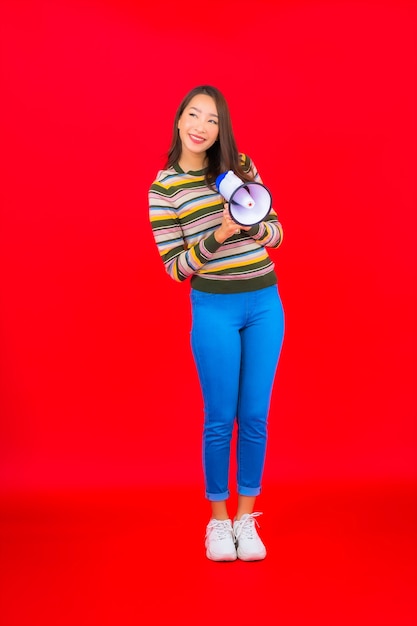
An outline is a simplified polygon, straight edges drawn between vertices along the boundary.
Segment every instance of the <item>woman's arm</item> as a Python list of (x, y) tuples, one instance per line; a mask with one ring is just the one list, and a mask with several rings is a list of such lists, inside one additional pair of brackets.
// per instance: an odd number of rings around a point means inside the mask
[(169, 200), (162, 195), (163, 186), (155, 181), (149, 192), (149, 204), (150, 222), (157, 247), (168, 274), (176, 281), (181, 282), (195, 273), (210, 260), (222, 244), (217, 241), (213, 233), (192, 246), (188, 248), (184, 238), (183, 232), (175, 210)]
[[(278, 248), (282, 242), (283, 236), (283, 228), (274, 209), (272, 207), (271, 210), (263, 221), (251, 227), (251, 229), (247, 231), (247, 234), (264, 247)], [(254, 181), (264, 184), (254, 163), (250, 158), (246, 156), (244, 166), (247, 171), (251, 171), (253, 175)]]

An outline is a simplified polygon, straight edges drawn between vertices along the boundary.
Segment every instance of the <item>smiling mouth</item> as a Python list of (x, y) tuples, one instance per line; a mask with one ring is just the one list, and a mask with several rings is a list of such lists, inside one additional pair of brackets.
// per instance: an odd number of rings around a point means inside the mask
[(199, 143), (200, 144), (204, 142), (205, 140), (204, 138), (191, 134), (189, 134), (190, 139), (195, 143)]

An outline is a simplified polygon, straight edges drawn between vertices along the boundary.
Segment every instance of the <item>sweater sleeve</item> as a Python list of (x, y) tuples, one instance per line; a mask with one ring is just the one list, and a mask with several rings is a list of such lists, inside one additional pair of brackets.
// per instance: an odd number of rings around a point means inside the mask
[[(262, 222), (253, 226), (247, 233), (251, 237), (259, 244), (265, 247), (277, 248), (281, 245), (283, 237), (283, 229), (276, 212), (272, 207), (269, 213)], [(246, 155), (242, 155), (242, 166), (245, 171), (252, 173), (255, 181), (263, 184), (261, 177), (253, 161)]]
[(192, 246), (188, 247), (184, 237), (183, 232), (174, 207), (166, 193), (164, 185), (158, 182), (154, 182), (149, 191), (149, 212), (150, 222), (156, 244), (168, 275), (176, 281), (182, 282), (196, 272), (210, 260), (221, 245), (215, 238), (213, 233)]

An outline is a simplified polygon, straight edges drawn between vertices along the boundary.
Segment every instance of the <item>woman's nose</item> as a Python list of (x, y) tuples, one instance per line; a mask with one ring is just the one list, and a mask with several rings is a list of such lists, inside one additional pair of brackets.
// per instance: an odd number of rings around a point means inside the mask
[(195, 125), (195, 129), (199, 131), (200, 132), (205, 132), (205, 125), (203, 121), (201, 120), (197, 120)]

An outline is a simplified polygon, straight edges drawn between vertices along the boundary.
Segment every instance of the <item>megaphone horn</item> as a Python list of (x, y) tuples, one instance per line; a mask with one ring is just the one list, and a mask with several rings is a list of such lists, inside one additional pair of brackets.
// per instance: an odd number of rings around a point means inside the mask
[(263, 221), (270, 211), (272, 206), (272, 198), (270, 192), (263, 184), (256, 182), (244, 182), (231, 171), (220, 174), (216, 179), (216, 186), (219, 192), (229, 204), (229, 211), (233, 220), (237, 223), (243, 226), (251, 226)]

